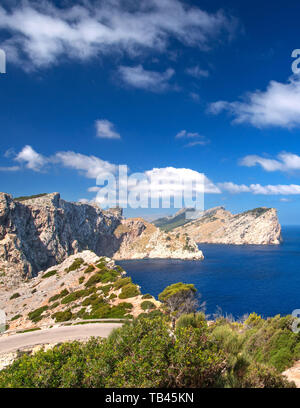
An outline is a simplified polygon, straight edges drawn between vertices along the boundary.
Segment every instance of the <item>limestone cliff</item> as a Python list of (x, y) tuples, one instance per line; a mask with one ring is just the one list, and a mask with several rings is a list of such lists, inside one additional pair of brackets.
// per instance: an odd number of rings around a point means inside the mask
[(121, 242), (119, 250), (115, 253), (113, 258), (118, 260), (123, 259), (167, 258), (172, 258), (194, 260), (198, 260), (203, 259), (203, 253), (198, 248), (195, 242), (187, 236), (179, 233), (167, 233), (163, 232), (152, 224), (140, 218), (134, 218), (132, 219), (122, 220), (120, 224), (115, 231), (115, 235), (120, 242)]
[(11, 283), (17, 283), (21, 276), (26, 277), (32, 277), (39, 271), (63, 261), (68, 256), (86, 249), (90, 249), (99, 255), (104, 254), (110, 256), (117, 248), (117, 241), (112, 239), (114, 230), (120, 223), (121, 215), (102, 210), (96, 205), (90, 205), (78, 203), (70, 203), (61, 199), (59, 193), (54, 193), (20, 202), (16, 201), (8, 194), (0, 193), (0, 274), (10, 278)]
[(212, 209), (204, 211), (199, 218), (189, 222), (180, 227), (173, 229), (173, 232), (186, 233), (198, 243), (208, 243), (229, 244), (240, 245), (249, 244), (262, 245), (279, 244), (281, 241), (281, 227), (278, 220), (276, 209), (263, 207), (251, 210), (238, 214), (234, 215), (227, 211), (222, 207), (217, 207)]
[[(154, 227), (150, 231), (149, 224), (141, 220), (137, 222), (123, 219), (121, 210), (113, 209), (105, 211), (95, 204), (73, 203), (61, 199), (59, 193), (48, 194), (16, 202), (9, 194), (0, 193), (0, 287), (4, 285), (13, 286), (18, 284), (21, 278), (29, 278), (35, 276), (38, 272), (61, 262), (69, 256), (88, 249), (100, 256), (106, 256), (113, 257), (115, 253), (117, 259), (124, 258), (124, 252), (130, 247), (125, 258), (157, 257), (161, 258), (165, 257), (182, 258), (186, 259), (199, 258), (200, 254), (197, 250), (196, 244), (191, 242), (187, 247), (181, 239), (174, 245), (164, 241), (164, 234)], [(149, 241), (141, 252), (141, 243), (147, 239)], [(119, 232), (127, 225), (129, 232), (123, 234)]]

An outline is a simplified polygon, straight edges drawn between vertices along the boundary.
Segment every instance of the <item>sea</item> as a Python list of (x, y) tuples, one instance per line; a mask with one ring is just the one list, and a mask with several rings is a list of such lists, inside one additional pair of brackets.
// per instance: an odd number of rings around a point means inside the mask
[(243, 246), (208, 244), (202, 244), (198, 247), (203, 251), (205, 259), (201, 261), (161, 260), (139, 260), (119, 261), (118, 263), (127, 271), (127, 275), (132, 277), (133, 282), (140, 285), (142, 293), (150, 293), (156, 297), (167, 286), (178, 282), (193, 283), (201, 296), (200, 303), (205, 302), (205, 313), (212, 318), (220, 314), (238, 319), (249, 313), (255, 312), (265, 318), (277, 315), (287, 315), (300, 308), (300, 226), (284, 226), (282, 230), (283, 242), (279, 245), (265, 246), (247, 245)]

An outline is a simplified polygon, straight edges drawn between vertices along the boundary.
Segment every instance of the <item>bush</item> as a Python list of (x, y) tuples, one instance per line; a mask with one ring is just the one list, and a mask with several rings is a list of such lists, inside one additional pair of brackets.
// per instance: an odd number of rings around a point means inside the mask
[(11, 321), (17, 320), (18, 319), (22, 317), (22, 315), (19, 314), (15, 315), (12, 319), (11, 317)]
[(15, 293), (10, 297), (10, 301), (11, 300), (15, 299), (21, 296), (19, 293)]
[(149, 301), (143, 301), (141, 304), (141, 308), (144, 310), (149, 310), (156, 309), (156, 305), (153, 302)]
[(53, 270), (51, 271), (50, 271), (46, 273), (42, 276), (42, 279), (44, 279), (52, 276), (57, 274), (57, 270)]
[(84, 282), (85, 278), (84, 276), (81, 276), (78, 281), (80, 285), (81, 284)]
[(153, 299), (153, 296), (150, 294), (144, 294), (142, 297), (142, 299)]
[(203, 325), (207, 326), (204, 313), (200, 312), (199, 313), (193, 314), (194, 313), (188, 314), (184, 314), (180, 316), (176, 323), (176, 328), (190, 327), (199, 328), (203, 327)]
[(133, 284), (128, 284), (124, 286), (123, 286), (122, 290), (119, 296), (120, 299), (124, 299), (134, 297), (140, 295), (140, 292), (137, 286)]
[(93, 272), (95, 269), (96, 268), (92, 265), (89, 265), (84, 272), (85, 274)]
[(45, 305), (33, 311), (28, 314), (29, 319), (33, 321), (33, 322), (37, 322), (42, 319), (42, 313), (48, 309), (48, 306)]
[(52, 310), (53, 309), (54, 309), (59, 306), (59, 302), (56, 302), (54, 303), (48, 308)]
[(56, 322), (62, 322), (71, 320), (72, 316), (72, 314), (70, 310), (65, 310), (67, 311), (58, 312), (53, 315), (53, 318), (54, 316)]
[(116, 281), (113, 286), (117, 290), (121, 288), (126, 285), (131, 284), (132, 284), (132, 281), (130, 277), (125, 277), (127, 278), (123, 278)]
[(76, 258), (72, 264), (67, 268), (64, 270), (68, 273), (75, 270), (79, 269), (82, 265), (83, 263), (84, 265), (84, 260), (81, 258)]
[(140, 388), (144, 387), (153, 388), (222, 387), (226, 386), (275, 388), (291, 386), (275, 370), (265, 365), (246, 359), (239, 355), (233, 365), (228, 363), (229, 354), (221, 348), (222, 340), (215, 342), (212, 333), (216, 328), (211, 329), (204, 325), (200, 328), (188, 327), (177, 328), (174, 336), (170, 334), (170, 327), (164, 316), (149, 318), (151, 313), (146, 317), (141, 317), (125, 324), (119, 329), (112, 332), (108, 339), (94, 338), (85, 343), (74, 342), (62, 344), (46, 351), (39, 351), (33, 355), (25, 354), (0, 372), (0, 388), (63, 388), (98, 388), (125, 387)]

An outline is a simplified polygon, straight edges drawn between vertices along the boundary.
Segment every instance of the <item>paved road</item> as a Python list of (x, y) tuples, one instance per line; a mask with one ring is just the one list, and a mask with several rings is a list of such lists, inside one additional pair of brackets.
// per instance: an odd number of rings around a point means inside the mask
[(0, 338), (0, 354), (12, 352), (24, 348), (41, 344), (49, 344), (77, 340), (85, 340), (93, 336), (107, 337), (112, 331), (114, 329), (122, 326), (122, 324), (116, 323), (90, 323), (92, 324), (87, 324), (75, 326), (67, 326), (36, 331), (32, 332), (22, 333), (6, 337)]

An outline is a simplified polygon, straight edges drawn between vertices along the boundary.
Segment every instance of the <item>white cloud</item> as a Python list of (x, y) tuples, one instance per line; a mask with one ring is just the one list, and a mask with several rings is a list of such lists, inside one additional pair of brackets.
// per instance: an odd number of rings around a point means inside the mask
[(55, 154), (52, 161), (60, 163), (60, 164), (65, 167), (74, 169), (82, 172), (85, 177), (90, 178), (95, 178), (95, 179), (99, 176), (104, 176), (107, 174), (112, 174), (117, 170), (117, 166), (101, 159), (95, 156), (89, 156), (71, 151), (65, 152), (59, 152)]
[(64, 7), (56, 7), (50, 2), (46, 0), (40, 2), (33, 0), (29, 0), (8, 8), (0, 7), (0, 29), (9, 31), (11, 37), (2, 44), (4, 49), (9, 53), (9, 58), (23, 67), (28, 63), (34, 67), (48, 66), (60, 62), (62, 57), (66, 57), (79, 60), (86, 60), (91, 58), (116, 52), (123, 53), (133, 57), (144, 54), (146, 50), (162, 52), (168, 48), (169, 40), (173, 38), (185, 45), (207, 50), (219, 40), (231, 37), (236, 27), (236, 20), (221, 11), (214, 13), (208, 13), (195, 6), (190, 6), (178, 0), (141, 0), (137, 2), (125, 2), (121, 0), (108, 0), (94, 2), (90, 0), (81, 1), (76, 5), (68, 5)]
[(159, 72), (146, 70), (140, 65), (133, 67), (123, 66), (119, 67), (119, 72), (123, 81), (128, 85), (135, 88), (153, 91), (154, 92), (161, 92), (169, 88), (169, 81), (176, 71), (170, 68), (163, 72)]
[(97, 137), (101, 138), (112, 139), (119, 139), (121, 138), (120, 134), (115, 131), (114, 128), (114, 124), (107, 120), (102, 119), (104, 120), (96, 120), (95, 125), (96, 125), (97, 133)]
[(0, 172), (12, 172), (20, 170), (20, 167), (18, 166), (16, 166), (2, 167), (4, 166), (0, 167)]
[(256, 155), (250, 155), (246, 156), (239, 161), (240, 165), (248, 167), (252, 167), (258, 165), (259, 165), (265, 170), (270, 172), (275, 171), (287, 171), (300, 170), (300, 156), (295, 154), (286, 152), (283, 152), (277, 155), (277, 159), (272, 159), (266, 158)]
[(210, 76), (209, 75), (209, 71), (201, 69), (199, 66), (196, 66), (188, 68), (184, 71), (189, 75), (192, 76), (198, 79), (201, 78)]
[(286, 84), (275, 81), (271, 81), (265, 91), (257, 91), (247, 94), (242, 101), (229, 102), (225, 101), (218, 101), (211, 104), (208, 110), (214, 114), (218, 114), (222, 111), (228, 111), (234, 118), (233, 123), (249, 123), (254, 126), (260, 128), (274, 126), (285, 128), (294, 128), (300, 126), (300, 81), (299, 76), (291, 76)]
[(252, 184), (248, 186), (235, 184), (231, 182), (227, 182), (223, 183), (218, 183), (218, 187), (223, 191), (227, 191), (233, 194), (246, 192), (251, 193), (257, 195), (259, 194), (264, 195), (296, 195), (300, 194), (300, 185), (293, 185), (295, 184), (287, 185), (269, 185), (263, 186), (259, 184)]
[(285, 202), (290, 202), (291, 200), (287, 198), (280, 198), (280, 200), (278, 201)]
[(25, 164), (26, 167), (30, 169), (35, 171), (39, 171), (44, 167), (47, 162), (47, 159), (42, 155), (36, 152), (31, 146), (28, 145), (27, 144), (15, 158), (15, 160)]
[(209, 141), (206, 137), (202, 135), (197, 132), (188, 132), (185, 130), (181, 130), (183, 131), (178, 132), (175, 137), (177, 139), (195, 139), (184, 146), (187, 147), (193, 147), (198, 145), (202, 145), (203, 146), (208, 144), (210, 142)]

